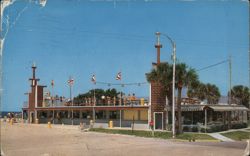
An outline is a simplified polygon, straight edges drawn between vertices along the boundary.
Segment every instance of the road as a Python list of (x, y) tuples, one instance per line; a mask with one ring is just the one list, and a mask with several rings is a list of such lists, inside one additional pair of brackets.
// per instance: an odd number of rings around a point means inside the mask
[(228, 142), (200, 143), (196, 142), (192, 143), (186, 142), (176, 142), (169, 140), (157, 139), (111, 134), (107, 134), (91, 132), (82, 132), (75, 126), (63, 126), (59, 125), (55, 126), (52, 125), (51, 129), (46, 126), (48, 125), (35, 125), (16, 123), (13, 126), (8, 123), (1, 123), (1, 146), (5, 156), (78, 156), (153, 156), (191, 156), (195, 155), (204, 156), (240, 156), (243, 154), (246, 144), (245, 142)]

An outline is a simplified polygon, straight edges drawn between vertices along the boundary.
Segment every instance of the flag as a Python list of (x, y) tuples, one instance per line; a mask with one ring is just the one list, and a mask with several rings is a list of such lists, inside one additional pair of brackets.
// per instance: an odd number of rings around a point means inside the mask
[(121, 80), (121, 72), (119, 72), (116, 77), (116, 80)]
[(51, 86), (54, 87), (54, 80), (51, 81)]
[(74, 81), (73, 77), (72, 79), (71, 77), (68, 81), (68, 83), (71, 87), (73, 85)]
[(92, 75), (91, 81), (95, 84), (96, 84), (96, 80), (95, 75)]

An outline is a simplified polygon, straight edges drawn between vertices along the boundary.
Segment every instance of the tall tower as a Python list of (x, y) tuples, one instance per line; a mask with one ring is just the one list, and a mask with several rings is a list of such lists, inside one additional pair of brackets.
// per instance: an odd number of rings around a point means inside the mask
[[(163, 91), (163, 87), (161, 83), (160, 82), (156, 80), (157, 81), (151, 81), (150, 84), (150, 97), (151, 105), (150, 107), (151, 121), (155, 122), (154, 123), (154, 128), (157, 129), (165, 129), (166, 127), (166, 109), (165, 111), (166, 98)], [(157, 62), (155, 63), (153, 63), (153, 68), (157, 69), (157, 66), (159, 66), (161, 62), (160, 57), (160, 50), (162, 47), (162, 45), (160, 43), (160, 33), (158, 32), (156, 33), (157, 41), (155, 47), (156, 48), (157, 56)]]
[(162, 47), (162, 45), (160, 43), (160, 32), (156, 32), (157, 39), (157, 43), (156, 43), (155, 47), (157, 50), (157, 65), (159, 65), (161, 63), (160, 58), (160, 50)]
[(30, 123), (34, 123), (36, 118), (37, 118), (37, 113), (36, 108), (38, 107), (42, 107), (43, 97), (43, 88), (47, 86), (42, 86), (38, 85), (38, 81), (41, 79), (36, 78), (36, 66), (34, 62), (31, 68), (32, 68), (32, 78), (28, 79), (31, 81), (31, 90), (29, 94), (28, 109), (28, 115)]

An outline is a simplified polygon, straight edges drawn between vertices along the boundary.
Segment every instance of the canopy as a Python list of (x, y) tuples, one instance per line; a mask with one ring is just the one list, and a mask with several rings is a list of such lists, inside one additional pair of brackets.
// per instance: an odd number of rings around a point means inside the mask
[[(202, 104), (189, 104), (187, 105), (182, 105), (181, 107), (181, 111), (203, 111), (205, 109), (212, 109), (214, 111), (221, 111), (219, 112), (228, 111), (249, 111), (249, 109), (242, 105), (217, 105), (219, 104), (215, 105), (211, 105), (207, 104), (206, 105)], [(169, 106), (167, 106), (167, 110), (170, 111), (171, 111), (171, 107)], [(177, 107), (174, 109), (177, 110)]]

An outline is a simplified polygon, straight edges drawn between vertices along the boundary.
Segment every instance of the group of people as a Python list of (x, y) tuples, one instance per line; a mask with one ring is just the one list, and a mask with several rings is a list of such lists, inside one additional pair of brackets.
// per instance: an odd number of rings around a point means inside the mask
[(129, 93), (128, 96), (122, 95), (122, 97), (118, 95), (117, 97), (112, 97), (106, 96), (106, 97), (104, 96), (100, 98), (102, 99), (96, 99), (96, 102), (94, 102), (94, 98), (92, 97), (86, 98), (88, 97), (84, 98), (84, 99), (83, 103), (81, 105), (87, 106), (91, 106), (95, 104), (98, 105), (111, 105), (109, 106), (114, 105), (114, 106), (117, 105), (128, 105), (135, 104), (139, 103), (137, 98), (133, 92), (132, 97)]

